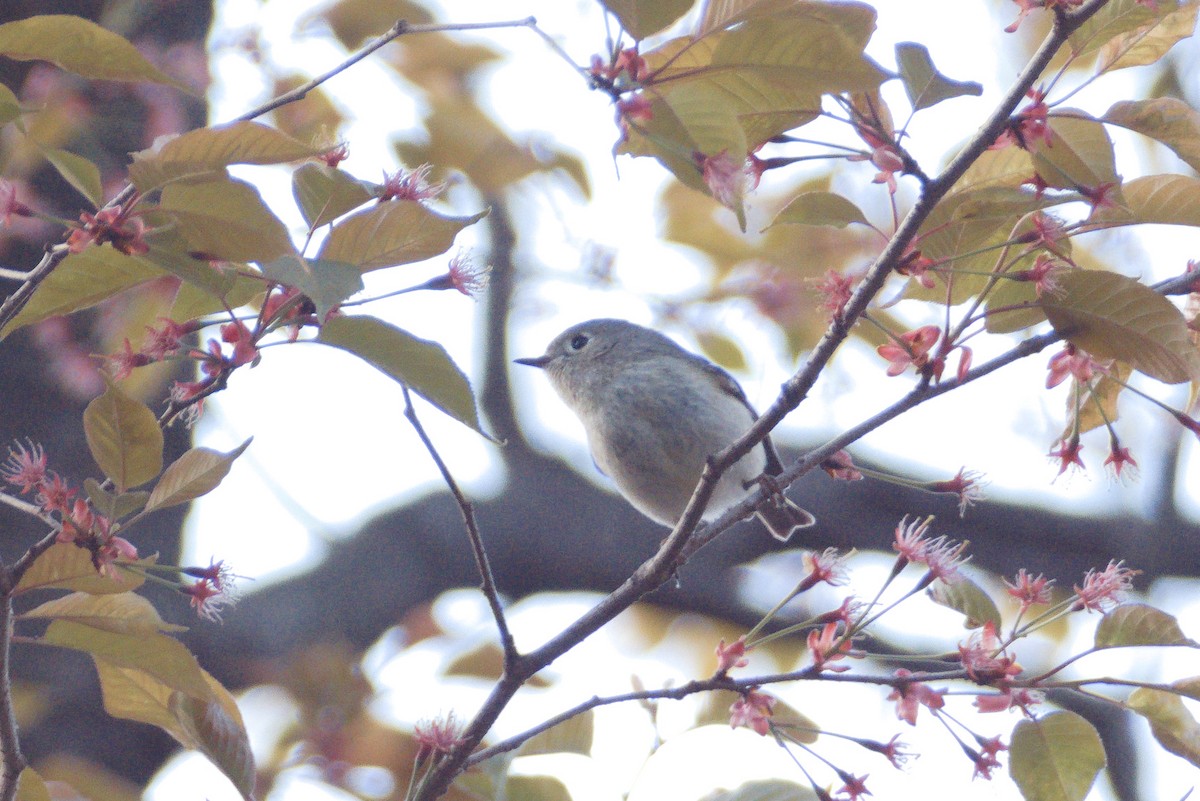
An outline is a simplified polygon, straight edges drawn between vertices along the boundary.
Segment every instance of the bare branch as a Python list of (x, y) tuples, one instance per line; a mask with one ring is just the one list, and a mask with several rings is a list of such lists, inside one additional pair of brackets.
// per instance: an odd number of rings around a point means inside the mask
[(489, 561), (475, 517), (473, 506), (463, 493), (417, 417), (408, 386), (401, 384), (405, 405), (404, 413), (436, 465), (460, 510), (481, 578), (481, 589), (488, 602), (498, 629), (506, 664), (514, 662), (519, 656), (507, 624)]

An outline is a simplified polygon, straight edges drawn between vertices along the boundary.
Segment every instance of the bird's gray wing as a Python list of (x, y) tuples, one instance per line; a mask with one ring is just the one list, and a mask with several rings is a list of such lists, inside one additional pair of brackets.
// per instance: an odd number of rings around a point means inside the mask
[[(753, 420), (757, 421), (758, 414), (747, 398), (741, 386), (733, 376), (721, 367), (698, 355), (687, 354), (712, 377), (721, 389), (741, 402), (750, 413)], [(762, 441), (766, 456), (766, 464), (765, 473), (769, 475), (779, 475), (783, 469), (781, 460), (769, 436)]]

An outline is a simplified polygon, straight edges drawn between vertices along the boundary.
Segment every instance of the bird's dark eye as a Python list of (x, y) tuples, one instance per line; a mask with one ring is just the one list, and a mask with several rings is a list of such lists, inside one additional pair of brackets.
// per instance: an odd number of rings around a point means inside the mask
[(570, 339), (569, 346), (572, 351), (580, 351), (589, 343), (589, 336), (582, 334), (577, 334)]

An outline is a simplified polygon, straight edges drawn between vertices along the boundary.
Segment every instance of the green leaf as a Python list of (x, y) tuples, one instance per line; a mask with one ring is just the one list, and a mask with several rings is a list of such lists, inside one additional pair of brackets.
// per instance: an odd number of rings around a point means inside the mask
[(994, 601), (975, 581), (965, 575), (951, 583), (943, 581), (935, 583), (928, 591), (928, 596), (936, 603), (962, 613), (965, 617), (964, 627), (972, 629), (981, 627), (990, 622), (996, 632), (1001, 631), (1001, 615)]
[(141, 670), (173, 689), (200, 699), (212, 699), (213, 695), (194, 656), (178, 641), (164, 634), (130, 634), (104, 630), (66, 620), (55, 620), (50, 624), (42, 638), (38, 642), (84, 652), (117, 666)]
[(356, 213), (334, 225), (321, 247), (319, 259), (350, 264), (364, 272), (381, 268), (420, 261), (443, 253), (450, 249), (458, 232), (482, 218), (486, 212), (464, 217), (443, 216), (414, 201), (395, 201), (377, 205), (370, 209)]
[(1121, 41), (1125, 35), (1156, 22), (1177, 10), (1179, 5), (1177, 0), (1158, 0), (1153, 8), (1137, 0), (1112, 0), (1105, 4), (1092, 16), (1071, 34), (1068, 41), (1075, 56), (1088, 55), (1102, 50), (1115, 40)]
[(94, 479), (90, 477), (84, 480), (84, 490), (92, 504), (99, 512), (110, 520), (117, 520), (142, 509), (145, 505), (150, 494), (143, 491), (120, 493), (111, 493), (106, 490)]
[[(919, 250), (923, 256), (945, 265), (948, 270), (963, 270), (971, 272), (942, 276), (952, 282), (951, 302), (959, 303), (981, 291), (988, 279), (985, 274), (993, 270), (1004, 243), (1022, 219), (1032, 212), (1062, 201), (1044, 197), (1039, 199), (1033, 193), (1014, 187), (998, 185), (984, 185), (948, 195), (930, 214), (921, 228)], [(946, 302), (946, 286), (940, 281), (931, 290), (914, 283), (910, 283), (908, 297)]]
[(1086, 719), (1072, 712), (1060, 711), (1032, 720), (1021, 720), (1014, 729), (1010, 745), (1010, 774), (1026, 801), (1082, 801), (1107, 761), (1098, 733)]
[(1195, 0), (1191, 1), (1164, 15), (1157, 15), (1147, 23), (1112, 38), (1101, 47), (1096, 66), (1096, 74), (1119, 69), (1151, 64), (1159, 60), (1178, 42), (1191, 36), (1195, 30), (1198, 6)]
[(324, 320), (330, 311), (345, 300), (363, 289), (362, 273), (354, 265), (325, 259), (308, 259), (294, 253), (259, 265), (265, 276), (275, 281), (295, 288), (312, 300), (316, 308), (317, 319)]
[(185, 631), (186, 627), (165, 623), (151, 603), (143, 597), (131, 592), (103, 595), (93, 595), (81, 592), (76, 592), (46, 602), (17, 616), (21, 619), (38, 619), (65, 620), (89, 627), (122, 634), (151, 635), (161, 632)]
[(844, 228), (851, 224), (870, 225), (864, 214), (853, 202), (843, 196), (832, 192), (815, 191), (802, 193), (791, 200), (773, 219), (768, 228), (783, 224), (796, 224)]
[(123, 254), (107, 246), (89, 248), (81, 253), (68, 255), (38, 287), (25, 307), (0, 334), (4, 336), (19, 328), (50, 318), (93, 306), (129, 288), (162, 276), (164, 272), (146, 259)]
[(1063, 273), (1058, 280), (1061, 291), (1044, 295), (1040, 303), (1054, 329), (1072, 343), (1101, 359), (1117, 359), (1150, 376), (1166, 383), (1179, 383), (1200, 377), (1200, 357), (1191, 341), (1184, 317), (1170, 301), (1137, 281), (1114, 273), (1096, 270), (1080, 270)]
[(374, 195), (367, 183), (354, 178), (343, 171), (320, 163), (306, 163), (297, 168), (293, 174), (292, 183), (293, 195), (310, 231), (324, 225), (370, 201)]
[(130, 178), (142, 193), (177, 180), (201, 178), (207, 180), (223, 177), (225, 168), (232, 164), (253, 164), (257, 165), (287, 163), (317, 155), (320, 149), (299, 141), (276, 129), (256, 122), (244, 121), (194, 130), (174, 137), (158, 139), (151, 148), (131, 154), (133, 161), (129, 168)]
[[(1048, 142), (1039, 137), (1031, 139), (1028, 144), (1033, 157), (1033, 168), (1049, 187), (1063, 189), (1096, 188), (1104, 184), (1118, 184), (1120, 180), (1115, 171), (1115, 160), (1112, 144), (1104, 125), (1081, 112), (1070, 110), (1059, 110), (1047, 120), (1050, 137)], [(1119, 199), (1119, 191), (1112, 196)]]
[(693, 0), (600, 0), (601, 4), (618, 19), (623, 30), (639, 41), (665, 29), (682, 17), (693, 6)]
[(556, 777), (548, 775), (534, 775), (510, 774), (505, 785), (506, 797), (528, 801), (572, 801), (572, 797), (562, 780)]
[(254, 760), (247, 734), (240, 720), (231, 717), (220, 703), (177, 692), (170, 697), (169, 708), (171, 713), (195, 744), (234, 785), (247, 801), (252, 801), (256, 774)]
[(896, 44), (895, 51), (901, 79), (914, 112), (930, 107), (944, 100), (966, 95), (977, 96), (982, 94), (983, 89), (980, 83), (954, 80), (940, 74), (934, 66), (927, 48), (919, 43), (909, 42), (902, 42)]
[(109, 384), (104, 394), (90, 402), (84, 412), (83, 421), (86, 439), (93, 457), (107, 477), (114, 482), (119, 491), (145, 483), (158, 475), (162, 468), (163, 436), (155, 414), (143, 403), (127, 395), (113, 384)]
[(450, 416), (489, 438), (481, 427), (469, 381), (439, 343), (422, 339), (371, 316), (334, 317), (323, 325), (316, 341), (345, 350), (358, 356), (393, 379), (405, 385)]
[(1200, 170), (1200, 114), (1188, 104), (1176, 98), (1166, 97), (1149, 100), (1121, 101), (1113, 104), (1101, 119), (1103, 122), (1123, 127), (1158, 141), (1170, 149), (1182, 160), (1194, 169)]
[(204, 495), (216, 488), (229, 472), (234, 461), (242, 454), (252, 441), (252, 436), (232, 451), (225, 453), (203, 447), (194, 448), (186, 452), (165, 469), (152, 491), (146, 504), (146, 511), (153, 511), (188, 502)]
[[(256, 298), (262, 295), (263, 287), (261, 280), (235, 273), (227, 288), (216, 293), (200, 287), (186, 279), (177, 292), (168, 317), (177, 322), (194, 320), (207, 314), (222, 312), (227, 308), (234, 309), (247, 305)], [(203, 268), (213, 272), (211, 267), (205, 264)]]
[(588, 710), (548, 729), (535, 736), (521, 745), (518, 751), (518, 756), (527, 756), (560, 753), (572, 753), (590, 757), (593, 742), (594, 730), (594, 710)]
[(1200, 647), (1198, 643), (1185, 636), (1175, 617), (1145, 604), (1130, 603), (1119, 605), (1104, 615), (1097, 628), (1095, 635), (1095, 645), (1096, 649), (1131, 646), (1181, 646)]
[(18, 779), (18, 785), (16, 790), (15, 801), (51, 801), (51, 795), (43, 779), (34, 769), (27, 767), (20, 772)]
[[(126, 570), (119, 570), (115, 577), (103, 576), (98, 573), (87, 550), (70, 543), (56, 543), (38, 557), (21, 578), (16, 589), (16, 594), (42, 589), (63, 589), (98, 595), (125, 593), (136, 589), (142, 585), (145, 579), (138, 573)], [(128, 564), (152, 565), (156, 560), (155, 555)], [(118, 565), (127, 563), (119, 560)]]
[(0, 25), (0, 54), (19, 61), (40, 60), (51, 62), (63, 69), (90, 79), (137, 82), (144, 81), (171, 85), (186, 92), (189, 88), (160, 71), (147, 61), (132, 44), (120, 36), (84, 18), (71, 15), (40, 15)]
[(89, 160), (79, 155), (54, 148), (42, 147), (40, 151), (61, 177), (65, 180), (91, 203), (94, 208), (99, 208), (103, 203), (103, 191), (99, 169)]
[(1137, 688), (1128, 698), (1126, 706), (1145, 718), (1149, 722), (1153, 736), (1166, 750), (1184, 759), (1194, 766), (1200, 767), (1200, 725), (1179, 696), (1174, 693), (1148, 688)]
[(0, 83), (0, 125), (4, 125), (19, 118), (24, 112), (19, 100), (13, 92), (6, 86)]
[(217, 178), (210, 180), (170, 184), (163, 189), (160, 208), (176, 220), (183, 235), (192, 249), (204, 253), (207, 257), (235, 261), (266, 261), (295, 252), (287, 228), (267, 207), (254, 187), (240, 180), (228, 178)]

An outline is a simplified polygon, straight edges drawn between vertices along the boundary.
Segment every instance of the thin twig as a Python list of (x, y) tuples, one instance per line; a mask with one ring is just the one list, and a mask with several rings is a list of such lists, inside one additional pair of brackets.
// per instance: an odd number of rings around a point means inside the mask
[(498, 629), (506, 665), (515, 662), (520, 657), (508, 627), (490, 564), (475, 517), (473, 506), (463, 493), (417, 417), (408, 386), (401, 384), (405, 405), (404, 414), (411, 424), (419, 438), (436, 465), (460, 510), (481, 578), (481, 589), (490, 607)]
[(13, 632), (13, 612), (11, 600), (11, 585), (6, 574), (0, 598), (0, 775), (2, 779), (0, 786), (0, 801), (12, 801), (16, 797), (19, 776), (27, 764), (21, 751), (12, 693), (10, 661)]

